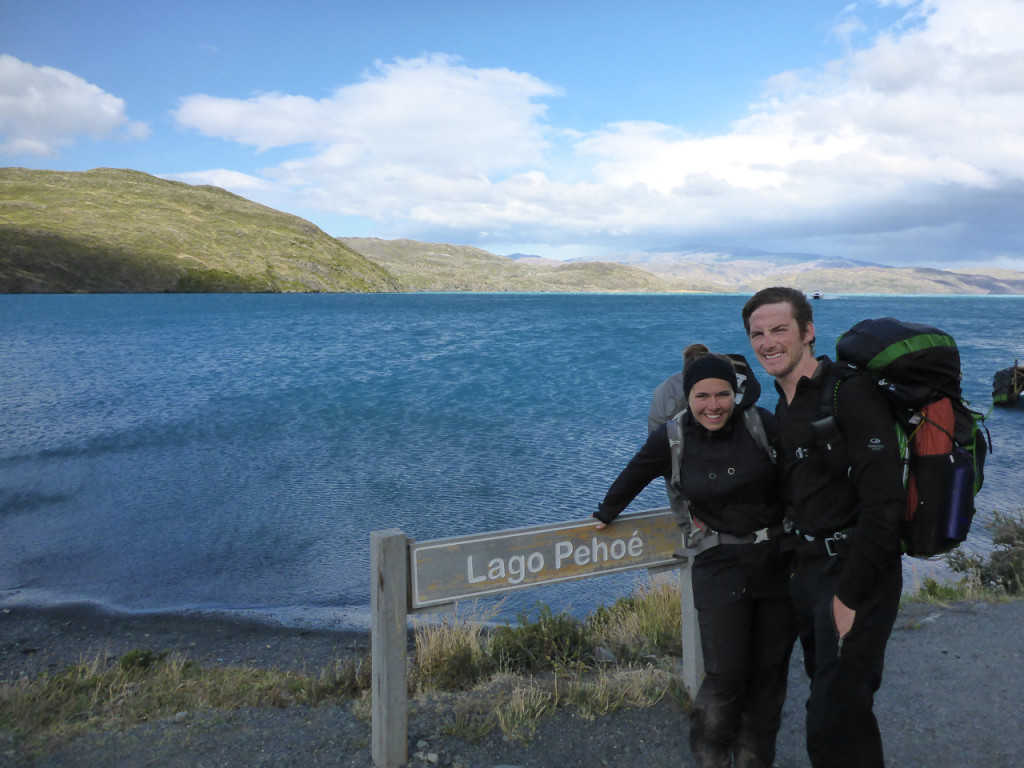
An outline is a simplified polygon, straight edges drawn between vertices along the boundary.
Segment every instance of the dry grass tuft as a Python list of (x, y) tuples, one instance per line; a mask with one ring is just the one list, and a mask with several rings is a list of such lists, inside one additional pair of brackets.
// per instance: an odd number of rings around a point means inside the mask
[(171, 717), (180, 712), (214, 709), (230, 710), (246, 707), (285, 707), (302, 704), (312, 706), (353, 697), (370, 685), (369, 664), (364, 660), (340, 661), (314, 675), (246, 667), (203, 668), (180, 654), (157, 654), (144, 650), (131, 651), (112, 664), (105, 653), (56, 672), (0, 685), (1, 727), (35, 743), (65, 740), (93, 728), (150, 721)]
[(466, 614), (459, 616), (458, 607), (439, 621), (414, 620), (415, 656), (411, 677), (413, 690), (467, 690), (495, 671), (496, 665), (490, 654), (490, 642), (486, 628), (501, 607), (482, 612), (473, 603)]
[(656, 705), (678, 685), (676, 676), (666, 669), (621, 669), (609, 673), (601, 672), (592, 677), (568, 679), (563, 694), (567, 702), (575, 706), (582, 718), (590, 720), (617, 710), (629, 707), (645, 708)]
[(594, 644), (603, 646), (614, 652), (624, 662), (635, 662), (651, 656), (681, 656), (681, 608), (678, 580), (673, 579), (656, 585), (640, 584), (635, 588), (631, 596), (616, 601), (611, 607), (598, 609), (588, 619), (589, 633)]

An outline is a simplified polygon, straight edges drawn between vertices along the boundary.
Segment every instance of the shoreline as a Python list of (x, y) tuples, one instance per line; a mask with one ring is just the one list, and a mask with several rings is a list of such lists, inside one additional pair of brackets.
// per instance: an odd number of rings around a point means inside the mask
[(335, 629), (280, 625), (241, 616), (206, 611), (131, 613), (109, 610), (91, 603), (71, 603), (49, 606), (0, 604), (0, 681), (12, 681), (24, 676), (30, 677), (101, 656), (118, 657), (133, 649), (178, 652), (201, 664), (218, 666), (245, 665), (266, 668), (317, 670), (329, 666), (334, 660), (369, 653), (369, 632), (356, 629)]

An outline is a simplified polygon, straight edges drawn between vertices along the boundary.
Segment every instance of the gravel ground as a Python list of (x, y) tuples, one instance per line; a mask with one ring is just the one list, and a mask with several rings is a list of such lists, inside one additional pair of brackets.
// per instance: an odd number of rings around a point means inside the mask
[[(921, 767), (999, 768), (1024, 765), (1024, 600), (1000, 605), (966, 602), (947, 606), (913, 605), (904, 608), (889, 646), (886, 677), (876, 702), (890, 768)], [(369, 750), (370, 724), (344, 706), (184, 713), (168, 720), (83, 736), (40, 758), (19, 754), (6, 734), (0, 731), (0, 766), (43, 768), (142, 768), (146, 767), (231, 768), (262, 766), (372, 768)], [(189, 616), (110, 617), (81, 609), (38, 611), (7, 607), (0, 615), (0, 679), (10, 680), (106, 653), (115, 656), (135, 648), (180, 650), (205, 664), (237, 664), (317, 670), (341, 655), (366, 652), (368, 638), (363, 634), (278, 628)], [(410, 767), (435, 764), (466, 768), (563, 768), (691, 766), (685, 714), (668, 700), (650, 708), (624, 710), (588, 721), (565, 709), (539, 723), (535, 737), (527, 744), (505, 741), (498, 732), (470, 742), (439, 733), (452, 708), (451, 699), (413, 700), (410, 715)], [(808, 688), (798, 651), (791, 666), (789, 699), (779, 741), (777, 767), (805, 768), (802, 711)]]

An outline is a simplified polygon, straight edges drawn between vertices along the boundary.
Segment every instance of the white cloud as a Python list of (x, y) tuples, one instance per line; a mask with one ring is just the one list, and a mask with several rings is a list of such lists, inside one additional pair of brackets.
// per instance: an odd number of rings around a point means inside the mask
[(469, 69), (450, 56), (438, 55), (377, 65), (377, 71), (356, 84), (343, 87), (322, 100), (270, 92), (244, 100), (195, 95), (184, 99), (175, 114), (179, 123), (208, 135), (228, 139), (263, 150), (298, 144), (311, 144), (317, 153), (306, 162), (318, 168), (342, 168), (373, 163), (444, 174), (470, 175), (497, 172), (542, 162), (547, 143), (541, 119), (547, 107), (534, 100), (559, 93), (557, 89), (531, 76), (502, 69)]
[(211, 169), (209, 170), (165, 175), (161, 177), (171, 180), (180, 181), (195, 185), (210, 185), (233, 190), (237, 193), (244, 194), (259, 192), (271, 189), (272, 185), (264, 179), (240, 172), (226, 169)]
[[(300, 95), (264, 94), (242, 100), (196, 95), (183, 100), (175, 115), (183, 126), (263, 150), (290, 147), (294, 157), (262, 172), (265, 179), (292, 194), (296, 205), (379, 221), (384, 234), (426, 237), (431, 233), (462, 242), (650, 245), (699, 240), (762, 245), (816, 243), (837, 254), (887, 247), (900, 253), (911, 235), (936, 246), (920, 258), (952, 258), (970, 247), (996, 258), (1024, 250), (1020, 232), (997, 216), (1020, 208), (1024, 176), (1024, 4), (1021, 0), (878, 0), (905, 10), (900, 23), (816, 72), (782, 72), (767, 82), (764, 96), (722, 136), (692, 136), (682, 127), (646, 122), (623, 122), (593, 130), (547, 125), (544, 100), (561, 95), (559, 89), (528, 74), (498, 69), (472, 69), (444, 54), (380, 64), (362, 80), (319, 100)], [(865, 30), (852, 5), (837, 22), (836, 36), (852, 45)]]
[(53, 156), (63, 147), (72, 145), (80, 135), (100, 139), (113, 138), (142, 139), (148, 135), (149, 129), (145, 123), (128, 121), (124, 101), (79, 77), (66, 71), (46, 66), (38, 67), (5, 54), (0, 56), (0, 154), (13, 155)]

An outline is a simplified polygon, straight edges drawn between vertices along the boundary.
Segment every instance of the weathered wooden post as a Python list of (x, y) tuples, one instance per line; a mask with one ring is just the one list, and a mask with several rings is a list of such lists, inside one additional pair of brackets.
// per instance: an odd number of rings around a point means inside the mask
[(371, 628), (372, 710), (372, 759), (377, 768), (394, 768), (407, 765), (407, 626), (408, 568), (406, 535), (398, 528), (371, 532), (371, 600), (372, 622)]

